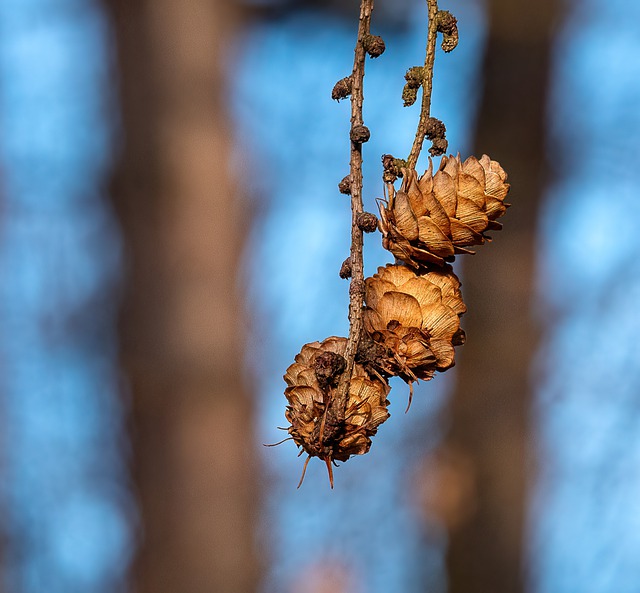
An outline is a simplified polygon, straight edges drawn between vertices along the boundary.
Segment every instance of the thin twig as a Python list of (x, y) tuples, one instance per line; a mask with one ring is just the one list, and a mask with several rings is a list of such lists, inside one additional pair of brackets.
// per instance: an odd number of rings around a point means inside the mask
[(413, 145), (409, 156), (407, 160), (407, 164), (410, 169), (415, 169), (418, 159), (426, 134), (426, 128), (430, 115), (433, 76), (437, 37), (437, 19), (438, 7), (437, 0), (427, 0), (429, 24), (423, 80), (422, 84), (423, 92), (420, 117)]
[[(352, 218), (350, 255), (352, 272), (350, 287), (349, 320), (350, 326), (348, 340), (345, 352), (346, 368), (341, 378), (332, 407), (338, 421), (344, 420), (351, 376), (354, 368), (355, 358), (363, 326), (362, 311), (364, 292), (363, 233), (357, 224), (357, 215), (363, 211), (362, 188), (362, 143), (352, 141), (350, 157), (351, 202)], [(351, 106), (351, 129), (363, 124), (363, 83), (366, 53), (364, 45), (364, 37), (370, 34), (370, 24), (374, 0), (361, 0), (358, 34), (355, 51), (352, 79)]]

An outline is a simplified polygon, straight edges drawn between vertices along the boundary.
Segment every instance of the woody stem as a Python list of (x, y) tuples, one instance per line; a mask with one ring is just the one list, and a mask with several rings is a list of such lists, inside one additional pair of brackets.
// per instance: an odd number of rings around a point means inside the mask
[(427, 0), (429, 25), (422, 85), (423, 91), (420, 116), (415, 138), (407, 162), (408, 168), (413, 169), (415, 168), (425, 139), (427, 127), (427, 123), (430, 117), (433, 74), (436, 50), (437, 32), (437, 19), (438, 7), (437, 0)]
[[(357, 223), (358, 214), (363, 213), (362, 185), (362, 143), (351, 140), (350, 157), (350, 183), (352, 216), (350, 257), (351, 261), (351, 278), (349, 292), (350, 297), (349, 310), (349, 335), (345, 352), (346, 368), (341, 378), (333, 404), (333, 408), (338, 421), (344, 420), (347, 404), (350, 381), (355, 362), (355, 358), (363, 327), (362, 309), (364, 294), (363, 234)], [(353, 70), (351, 77), (352, 84), (351, 99), (351, 128), (363, 125), (363, 86), (366, 52), (364, 42), (365, 38), (370, 32), (370, 26), (374, 0), (361, 0), (359, 22)]]

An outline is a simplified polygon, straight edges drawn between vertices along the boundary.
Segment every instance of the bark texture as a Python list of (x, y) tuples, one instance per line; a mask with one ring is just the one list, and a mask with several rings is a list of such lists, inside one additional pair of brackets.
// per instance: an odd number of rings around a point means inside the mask
[(131, 419), (133, 471), (141, 513), (141, 542), (133, 577), (136, 593), (207, 593), (227, 591), (249, 593), (256, 590), (256, 567), (252, 530), (257, 502), (252, 454), (253, 440), (251, 403), (243, 371), (244, 316), (236, 281), (241, 249), (248, 225), (237, 183), (232, 180), (229, 167), (230, 137), (225, 110), (224, 52), (234, 22), (229, 2), (202, 0), (105, 0), (113, 18), (117, 49), (124, 132), (123, 153), (113, 185), (113, 200), (125, 234), (127, 271), (121, 331), (123, 365), (131, 388)]
[(466, 473), (449, 483), (465, 485), (464, 507), (449, 524), (450, 540), (447, 561), (450, 593), (517, 593), (523, 590), (523, 542), (528, 483), (531, 469), (528, 446), (529, 416), (532, 399), (530, 371), (538, 334), (530, 314), (535, 274), (535, 235), (540, 201), (546, 177), (544, 153), (546, 121), (545, 110), (548, 86), (553, 22), (558, 15), (559, 1), (488, 0), (488, 35), (483, 74), (483, 92), (475, 139), (475, 154), (486, 153), (499, 160), (509, 174), (511, 208), (504, 219), (504, 230), (472, 259), (464, 257), (463, 294), (468, 307), (464, 325), (469, 340), (459, 353), (457, 384), (451, 407), (451, 426), (441, 459), (457, 460), (443, 474)]

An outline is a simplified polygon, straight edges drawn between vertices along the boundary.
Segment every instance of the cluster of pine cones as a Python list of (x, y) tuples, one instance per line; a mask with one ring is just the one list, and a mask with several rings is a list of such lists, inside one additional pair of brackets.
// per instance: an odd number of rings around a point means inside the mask
[(404, 170), (401, 188), (380, 205), (379, 227), (384, 247), (394, 255), (398, 263), (387, 265), (365, 281), (364, 329), (349, 386), (345, 413), (332, 409), (340, 378), (346, 366), (345, 358), (346, 338), (334, 337), (305, 345), (285, 374), (287, 406), (288, 434), (309, 457), (317, 456), (326, 462), (331, 477), (331, 463), (368, 452), (372, 437), (388, 416), (389, 376), (399, 376), (412, 387), (413, 381), (431, 379), (436, 371), (444, 371), (454, 366), (454, 347), (464, 343), (465, 335), (460, 326), (460, 317), (466, 310), (460, 290), (460, 283), (449, 264), (456, 254), (473, 253), (469, 248), (484, 243), (488, 238), (484, 232), (502, 228), (498, 220), (509, 206), (504, 201), (509, 190), (506, 173), (497, 162), (485, 155), (479, 160), (473, 156), (462, 162), (459, 157), (444, 157), (435, 175), (432, 166), (419, 178), (415, 170)]

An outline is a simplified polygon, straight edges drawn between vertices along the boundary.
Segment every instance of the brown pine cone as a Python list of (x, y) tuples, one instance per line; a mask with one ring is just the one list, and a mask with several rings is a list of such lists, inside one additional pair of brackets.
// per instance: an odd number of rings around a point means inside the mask
[(489, 238), (484, 233), (489, 230), (498, 230), (503, 226), (495, 220), (505, 213), (508, 206), (504, 201), (510, 187), (506, 182), (507, 176), (499, 164), (485, 155), (479, 160), (472, 156), (462, 162), (459, 156), (443, 157), (438, 171), (433, 176), (431, 162), (429, 168), (419, 179), (415, 170), (403, 170), (404, 176), (400, 190), (386, 203), (380, 202), (380, 225), (383, 237), (383, 247), (391, 252), (398, 259), (417, 269), (430, 264), (444, 265), (445, 261), (452, 261), (455, 254), (472, 253), (467, 247), (483, 244)]
[(420, 379), (429, 380), (436, 371), (444, 371), (454, 365), (454, 346), (464, 343), (464, 333), (460, 328), (460, 317), (466, 310), (460, 290), (460, 282), (449, 266), (420, 275), (407, 266), (388, 264), (385, 268), (380, 267), (374, 276), (366, 279), (364, 323), (366, 331), (373, 341), (384, 346), (388, 353), (388, 359), (377, 362), (382, 373), (399, 376), (409, 383)]
[(389, 417), (387, 396), (390, 389), (386, 381), (378, 377), (371, 378), (360, 364), (354, 364), (344, 421), (339, 421), (331, 404), (335, 396), (340, 378), (346, 365), (344, 354), (348, 339), (340, 337), (329, 337), (321, 343), (317, 342), (304, 345), (284, 376), (287, 386), (284, 393), (288, 401), (285, 417), (292, 424), (288, 430), (295, 443), (311, 457), (315, 456), (324, 460), (329, 469), (331, 478), (331, 464), (334, 460), (345, 461), (351, 456), (365, 454), (370, 450), (372, 436), (376, 434), (378, 426)]

